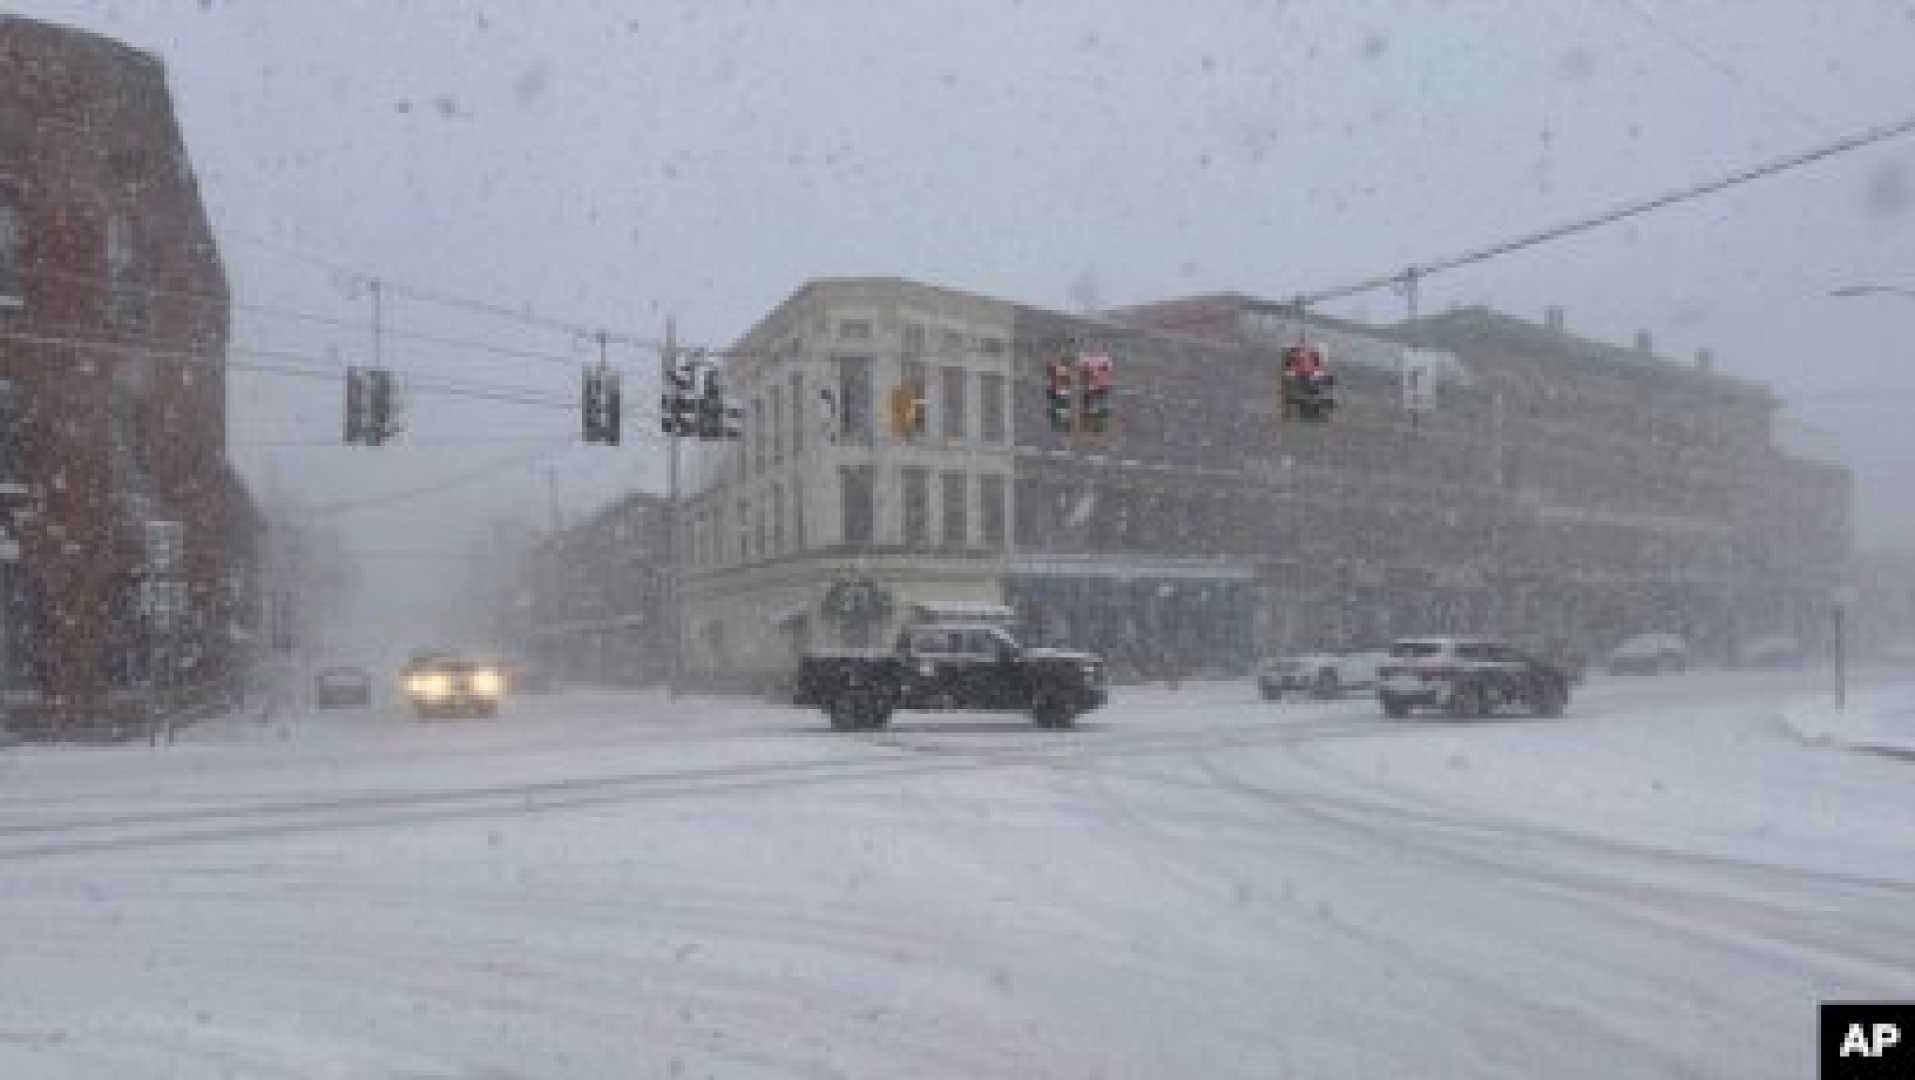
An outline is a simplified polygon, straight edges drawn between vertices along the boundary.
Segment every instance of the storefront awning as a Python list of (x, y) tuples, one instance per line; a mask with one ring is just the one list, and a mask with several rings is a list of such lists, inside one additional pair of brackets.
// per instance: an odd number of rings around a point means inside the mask
[(1114, 580), (1190, 580), (1224, 582), (1248, 582), (1256, 580), (1255, 568), (1249, 564), (1232, 560), (1156, 558), (1131, 556), (1075, 555), (1030, 555), (1014, 557), (1008, 562), (1007, 573), (1013, 577), (1055, 577), (1098, 578)]

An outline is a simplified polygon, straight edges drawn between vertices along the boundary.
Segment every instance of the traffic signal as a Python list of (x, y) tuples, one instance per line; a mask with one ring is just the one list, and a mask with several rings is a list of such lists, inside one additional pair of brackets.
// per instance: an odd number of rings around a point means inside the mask
[(396, 398), (391, 373), (389, 369), (352, 366), (347, 369), (344, 440), (349, 444), (379, 446), (399, 432), (396, 420)]
[(344, 428), (344, 442), (349, 445), (361, 444), (368, 441), (365, 437), (366, 407), (366, 389), (363, 369), (355, 366), (347, 368)]
[(1084, 355), (1080, 360), (1083, 388), (1082, 430), (1100, 434), (1107, 431), (1112, 414), (1111, 397), (1113, 382), (1113, 365), (1109, 354), (1098, 352)]
[(589, 444), (620, 445), (622, 424), (622, 379), (620, 373), (604, 365), (587, 366), (583, 373), (581, 418), (584, 441)]
[(718, 440), (726, 438), (727, 404), (717, 370), (710, 370), (705, 373), (703, 392), (697, 403), (697, 419), (695, 435), (703, 440)]
[(1047, 364), (1047, 415), (1052, 431), (1066, 433), (1071, 431), (1073, 424), (1074, 403), (1072, 399), (1073, 370), (1070, 360), (1060, 356)]
[(695, 414), (694, 435), (705, 440), (737, 440), (743, 438), (744, 428), (743, 409), (726, 395), (719, 371), (714, 366), (702, 370), (703, 380), (702, 394), (695, 400)]
[(892, 388), (889, 398), (889, 412), (893, 433), (902, 438), (907, 438), (925, 433), (927, 425), (927, 404), (921, 387), (914, 382), (906, 381), (898, 384)]
[(691, 387), (690, 373), (683, 365), (677, 365), (664, 370), (661, 382), (660, 413), (661, 433), (667, 436), (687, 436), (692, 434), (686, 413), (690, 404), (689, 395)]
[(1282, 355), (1282, 373), (1280, 379), (1281, 416), (1286, 419), (1293, 417), (1312, 422), (1326, 421), (1336, 404), (1334, 396), (1335, 377), (1328, 369), (1321, 346), (1299, 344), (1284, 348)]

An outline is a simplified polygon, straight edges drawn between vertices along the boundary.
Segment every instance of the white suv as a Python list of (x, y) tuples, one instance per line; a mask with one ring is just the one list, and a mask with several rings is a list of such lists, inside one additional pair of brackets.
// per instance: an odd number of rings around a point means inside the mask
[(1570, 679), (1563, 671), (1505, 642), (1487, 638), (1429, 637), (1401, 639), (1391, 647), (1389, 660), (1379, 669), (1378, 699), (1384, 713), (1393, 719), (1407, 716), (1413, 708), (1438, 708), (1458, 717), (1485, 717), (1501, 706), (1518, 705), (1546, 718), (1561, 715), (1568, 703)]

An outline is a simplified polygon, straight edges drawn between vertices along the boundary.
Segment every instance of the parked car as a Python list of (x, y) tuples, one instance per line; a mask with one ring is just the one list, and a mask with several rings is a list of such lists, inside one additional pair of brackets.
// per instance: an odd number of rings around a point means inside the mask
[(1627, 638), (1610, 653), (1607, 666), (1611, 674), (1652, 674), (1685, 671), (1690, 664), (1690, 651), (1687, 642), (1679, 635), (1671, 633), (1644, 633)]
[(900, 634), (895, 651), (812, 652), (800, 658), (794, 701), (824, 708), (835, 730), (864, 730), (884, 727), (896, 709), (1007, 711), (1029, 712), (1039, 727), (1068, 728), (1081, 713), (1104, 705), (1107, 697), (1107, 677), (1103, 658), (1089, 653), (1022, 646), (1005, 627), (989, 624), (916, 626)]
[(502, 666), (492, 661), (445, 652), (421, 652), (413, 656), (401, 673), (401, 688), (420, 720), (438, 717), (490, 717), (496, 715), (506, 691), (506, 677)]
[(371, 704), (371, 679), (367, 672), (360, 668), (348, 666), (333, 666), (322, 670), (315, 676), (314, 691), (314, 706), (320, 709), (349, 708), (365, 708)]
[(1377, 694), (1384, 714), (1399, 719), (1417, 708), (1442, 709), (1459, 718), (1487, 716), (1499, 708), (1517, 705), (1543, 717), (1560, 716), (1568, 706), (1570, 681), (1566, 672), (1503, 641), (1484, 638), (1431, 637), (1401, 639), (1391, 647), (1389, 660), (1381, 667)]
[(1277, 701), (1287, 692), (1307, 693), (1320, 698), (1336, 698), (1349, 691), (1369, 691), (1376, 686), (1378, 668), (1388, 659), (1387, 650), (1376, 649), (1344, 652), (1313, 652), (1274, 658), (1260, 665), (1257, 674), (1258, 691), (1265, 700)]
[(1745, 667), (1766, 668), (1786, 667), (1800, 664), (1804, 658), (1804, 651), (1798, 639), (1785, 635), (1772, 635), (1755, 639), (1742, 645), (1738, 652), (1739, 663)]

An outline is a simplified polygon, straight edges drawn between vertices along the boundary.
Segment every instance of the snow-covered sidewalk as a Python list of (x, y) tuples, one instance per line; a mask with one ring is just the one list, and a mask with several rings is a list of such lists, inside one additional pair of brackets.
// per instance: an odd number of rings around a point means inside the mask
[(1620, 844), (1641, 845), (1708, 858), (1744, 860), (1811, 872), (1915, 882), (1915, 847), (1908, 842), (1908, 785), (1915, 780), (1910, 762), (1827, 751), (1828, 746), (1902, 746), (1915, 755), (1915, 685), (1872, 690), (1843, 713), (1824, 703), (1762, 705), (1746, 702), (1681, 702), (1602, 715), (1589, 705), (1560, 721), (1436, 722), (1421, 737), (1325, 741), (1300, 748), (1298, 753), (1356, 796), (1399, 800), (1405, 808), (1479, 820), (1497, 820)]
[(1899, 687), (1871, 691), (1852, 695), (1845, 708), (1838, 709), (1829, 701), (1805, 702), (1784, 709), (1782, 715), (1789, 728), (1811, 745), (1830, 745), (1915, 759), (1915, 688)]

